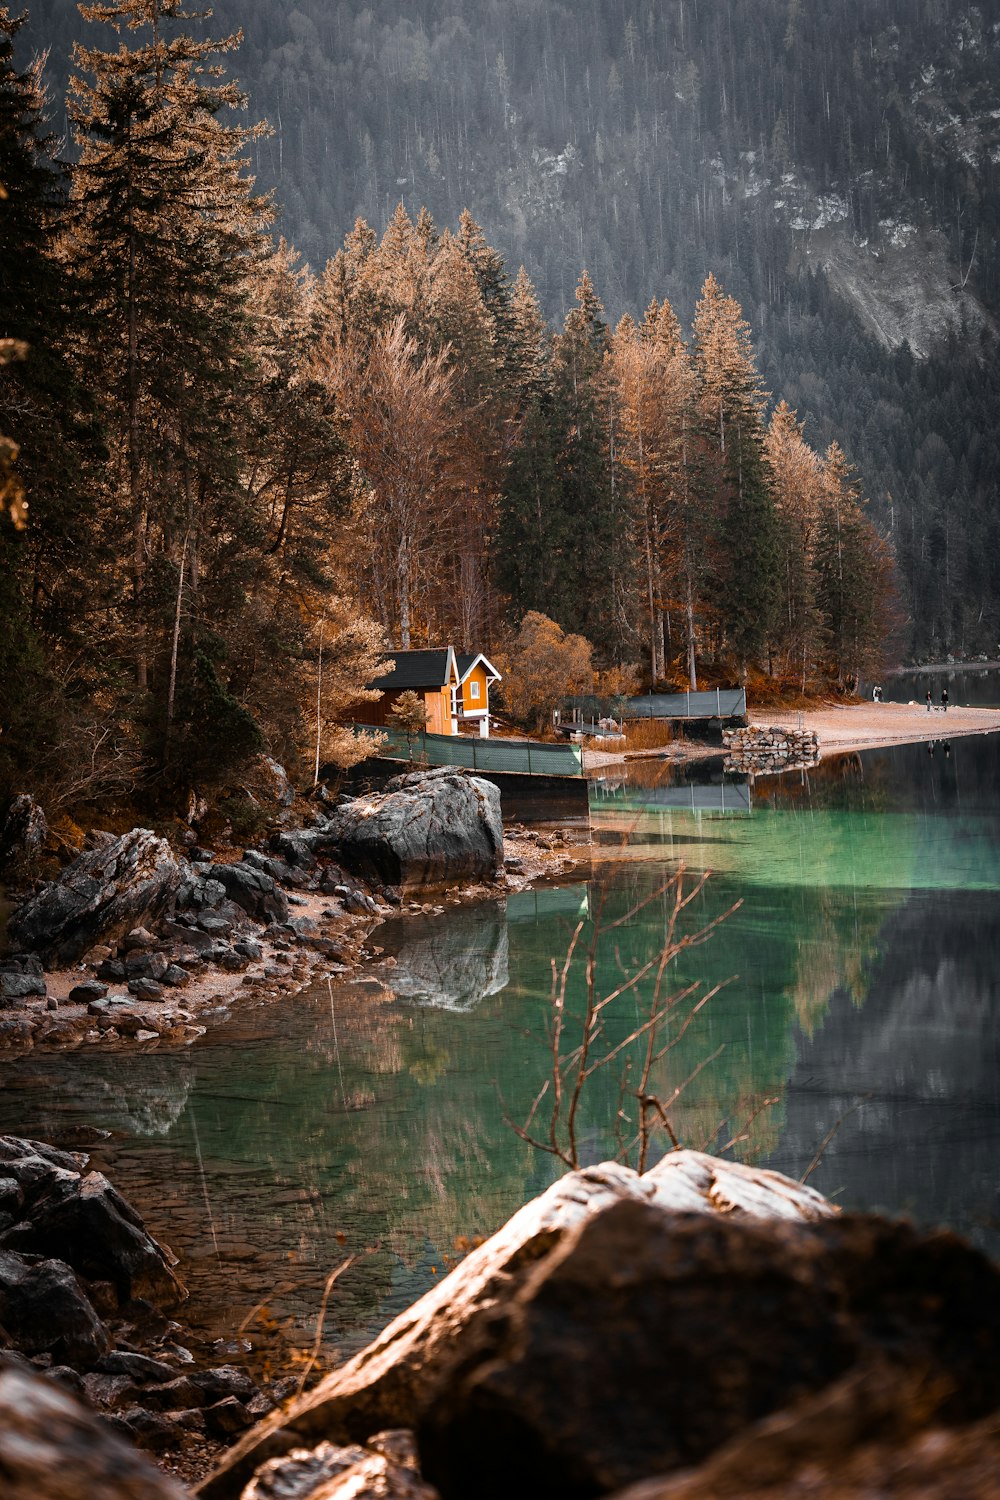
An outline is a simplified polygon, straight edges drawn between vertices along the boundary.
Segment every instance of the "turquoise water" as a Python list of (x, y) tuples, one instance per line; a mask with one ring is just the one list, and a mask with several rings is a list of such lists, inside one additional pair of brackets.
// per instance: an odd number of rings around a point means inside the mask
[[(568, 1037), (585, 1004), (589, 951), (597, 998), (623, 988), (607, 1012), (606, 1050), (626, 1038), (649, 1012), (655, 975), (627, 983), (661, 951), (671, 903), (667, 882), (682, 861), (693, 879), (712, 872), (677, 928), (689, 937), (722, 917), (707, 941), (684, 950), (665, 974), (660, 999), (684, 991), (658, 1041), (675, 1043), (653, 1067), (647, 1091), (668, 1102), (671, 1128), (684, 1144), (732, 1152), (800, 1176), (831, 1129), (841, 1121), (810, 1181), (848, 1206), (885, 1209), (956, 1227), (996, 1253), (1000, 1249), (997, 1165), (1000, 1149), (1000, 735), (836, 757), (815, 771), (727, 784), (710, 768), (692, 783), (604, 783), (593, 791), (594, 878), (470, 908), (391, 922), (373, 936), (392, 960), (358, 979), (264, 1007), (249, 1000), (192, 1048), (181, 1052), (40, 1054), (3, 1065), (0, 1128), (57, 1140), (81, 1125), (112, 1132), (94, 1154), (182, 1259), (194, 1320), (215, 1337), (241, 1336), (274, 1355), (309, 1343), (327, 1272), (345, 1256), (356, 1257), (333, 1295), (324, 1344), (328, 1359), (358, 1346), (444, 1273), (474, 1237), (489, 1233), (560, 1169), (517, 1135), (549, 1073), (550, 988), (579, 924), (576, 956), (567, 973)], [(635, 1135), (641, 1042), (589, 1080), (575, 1131), (581, 1161), (612, 1156)], [(696, 1000), (717, 985), (720, 991), (691, 1018)], [(546, 1130), (546, 1094), (532, 1129)]]

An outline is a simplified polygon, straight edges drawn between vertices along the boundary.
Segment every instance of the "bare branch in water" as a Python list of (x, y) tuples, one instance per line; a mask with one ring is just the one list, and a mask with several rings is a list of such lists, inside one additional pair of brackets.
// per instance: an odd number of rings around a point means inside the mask
[(872, 1098), (873, 1094), (869, 1093), (856, 1100), (854, 1104), (837, 1119), (824, 1137), (813, 1158), (805, 1172), (799, 1179), (801, 1184), (805, 1184), (814, 1171), (820, 1164), (827, 1148), (834, 1138), (842, 1124), (866, 1102)]
[(317, 1325), (313, 1349), (301, 1376), (297, 1392), (297, 1397), (302, 1395), (309, 1375), (317, 1362), (321, 1348), (323, 1331), (329, 1300), (333, 1287), (342, 1274), (354, 1263), (356, 1256), (350, 1256), (330, 1273), (327, 1279), (317, 1321)]

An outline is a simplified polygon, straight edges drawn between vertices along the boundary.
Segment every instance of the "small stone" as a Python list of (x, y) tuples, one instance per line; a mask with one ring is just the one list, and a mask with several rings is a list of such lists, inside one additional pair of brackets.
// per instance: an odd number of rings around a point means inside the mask
[(115, 983), (124, 981), (126, 976), (125, 964), (119, 959), (108, 959), (101, 963), (96, 972), (99, 979)]
[(224, 918), (212, 915), (205, 915), (199, 919), (199, 927), (207, 934), (214, 937), (226, 937), (232, 932), (232, 924)]
[(247, 968), (249, 961), (246, 957), (234, 949), (227, 949), (216, 961), (218, 967), (227, 972), (241, 972)]
[(245, 1431), (254, 1424), (254, 1420), (244, 1405), (236, 1397), (228, 1397), (205, 1410), (204, 1415), (206, 1430), (213, 1435), (221, 1437), (230, 1437)]
[(152, 1001), (162, 998), (163, 992), (161, 985), (150, 979), (143, 978), (130, 982), (128, 987), (130, 992), (136, 999), (144, 1001)]
[(46, 1001), (46, 1009), (50, 1011), (54, 1011), (58, 1009), (58, 1002), (55, 997), (49, 996)]
[(108, 993), (108, 986), (100, 981), (95, 979), (86, 981), (77, 985), (70, 990), (68, 998), (71, 1003), (87, 1004), (91, 1001), (103, 999)]
[(170, 964), (160, 978), (161, 984), (171, 987), (185, 987), (190, 981), (190, 976), (184, 968), (176, 964)]
[(149, 979), (159, 982), (169, 966), (168, 957), (162, 952), (139, 951), (131, 954), (126, 958), (126, 973), (129, 980)]
[(261, 959), (263, 951), (260, 943), (253, 939), (244, 938), (236, 942), (234, 946), (236, 952), (252, 961), (257, 961)]
[(140, 927), (132, 930), (126, 936), (123, 946), (127, 953), (136, 950), (149, 949), (155, 946), (156, 940), (148, 930)]
[(159, 1033), (154, 1031), (144, 1030), (140, 1030), (135, 1033), (135, 1040), (138, 1042), (146, 1042), (154, 1040), (159, 1040)]

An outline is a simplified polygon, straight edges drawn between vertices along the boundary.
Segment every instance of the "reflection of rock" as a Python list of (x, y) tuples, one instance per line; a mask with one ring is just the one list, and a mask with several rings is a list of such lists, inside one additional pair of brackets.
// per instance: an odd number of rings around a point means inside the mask
[(276, 1414), (238, 1444), (200, 1492), (213, 1498), (235, 1496), (259, 1464), (306, 1442), (348, 1437), (356, 1442), (385, 1427), (409, 1426), (420, 1420), (435, 1397), (435, 1383), (457, 1358), (470, 1359), (490, 1341), (499, 1304), (507, 1303), (531, 1277), (540, 1260), (584, 1225), (627, 1203), (650, 1208), (660, 1225), (721, 1216), (733, 1224), (769, 1217), (801, 1221), (829, 1217), (833, 1211), (819, 1195), (789, 1180), (690, 1152), (672, 1154), (643, 1177), (623, 1166), (608, 1163), (568, 1174), (523, 1209), (381, 1334), (371, 1346), (332, 1374), (286, 1413)]
[[(148, 1053), (129, 1058), (126, 1067), (119, 1055), (90, 1055), (82, 1067), (73, 1058), (67, 1072), (64, 1060), (56, 1070), (51, 1058), (35, 1055), (21, 1059), (7, 1069), (7, 1088), (30, 1094), (32, 1129), (54, 1140), (63, 1138), (68, 1120), (65, 1104), (68, 1077), (72, 1079), (73, 1125), (99, 1119), (103, 1125), (126, 1136), (150, 1137), (167, 1136), (184, 1111), (196, 1077), (195, 1067), (189, 1055), (164, 1056)], [(53, 1100), (50, 1111), (42, 1101), (49, 1097)]]
[(909, 1209), (925, 1222), (955, 1224), (985, 1248), (997, 1250), (1000, 1123), (996, 1082), (1000, 1066), (1000, 895), (987, 892), (929, 892), (913, 895), (881, 929), (878, 961), (861, 1011), (843, 989), (834, 993), (828, 1014), (811, 1038), (799, 1038), (799, 1059), (786, 1096), (786, 1130), (771, 1164), (796, 1175), (803, 1171), (828, 1130), (843, 1118), (812, 1181), (828, 1190), (843, 1189), (841, 1203), (855, 1207)]
[(389, 979), (396, 996), (421, 1004), (449, 1010), (471, 1010), (485, 998), (503, 990), (509, 982), (507, 920), (502, 906), (495, 905), (467, 914), (454, 913), (443, 919), (428, 918), (408, 920), (403, 928), (404, 941), (396, 953), (396, 965)]

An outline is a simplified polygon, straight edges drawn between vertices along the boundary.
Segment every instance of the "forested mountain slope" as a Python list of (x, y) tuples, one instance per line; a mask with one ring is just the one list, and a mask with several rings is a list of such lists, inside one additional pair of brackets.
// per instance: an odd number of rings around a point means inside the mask
[[(1000, 312), (1000, 4), (944, 0), (680, 0), (655, 5), (639, 0), (377, 0), (369, 5), (297, 0), (216, 0), (214, 30), (242, 27), (247, 35), (235, 69), (275, 133), (254, 147), (260, 183), (277, 189), (284, 231), (319, 268), (360, 213), (381, 231), (399, 199), (450, 224), (467, 205), (514, 268), (525, 262), (548, 316), (561, 319), (585, 264), (613, 318), (666, 294), (686, 323), (707, 269), (740, 300), (752, 324), (766, 382), (810, 420), (806, 432), (817, 447), (836, 437), (855, 461), (899, 560), (916, 652), (992, 650), (1000, 636), (1000, 444), (995, 419), (1000, 401), (995, 345)], [(59, 128), (69, 44), (86, 29), (69, 0), (33, 0), (30, 38), (50, 49), (54, 123)]]

